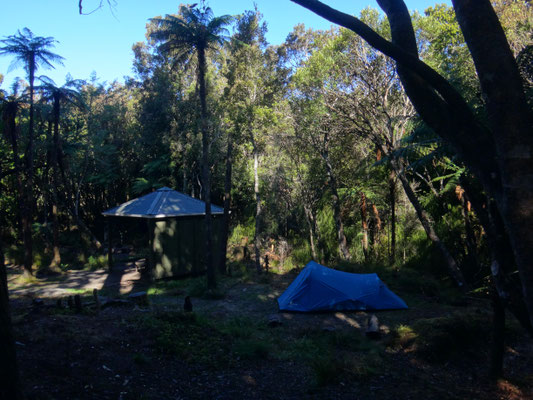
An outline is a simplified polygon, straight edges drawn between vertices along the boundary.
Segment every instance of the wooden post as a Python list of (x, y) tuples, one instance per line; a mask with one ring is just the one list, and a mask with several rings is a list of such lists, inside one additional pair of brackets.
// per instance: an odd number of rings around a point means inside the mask
[(107, 237), (108, 241), (108, 265), (109, 271), (112, 271), (113, 266), (114, 262), (113, 263), (112, 248), (112, 230), (111, 223), (109, 218), (106, 218)]

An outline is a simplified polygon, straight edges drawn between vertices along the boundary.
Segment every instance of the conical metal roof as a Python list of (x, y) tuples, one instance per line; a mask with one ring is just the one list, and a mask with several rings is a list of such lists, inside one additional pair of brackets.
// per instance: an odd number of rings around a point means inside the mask
[[(138, 198), (129, 201), (118, 206), (105, 211), (102, 214), (106, 216), (150, 218), (180, 217), (205, 215), (205, 202), (194, 198), (166, 187), (163, 187), (154, 192)], [(223, 209), (212, 204), (211, 209), (214, 215), (223, 213)]]

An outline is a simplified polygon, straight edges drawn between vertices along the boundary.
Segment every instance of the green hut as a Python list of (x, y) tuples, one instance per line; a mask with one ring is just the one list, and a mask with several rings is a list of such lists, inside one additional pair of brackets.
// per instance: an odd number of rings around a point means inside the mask
[[(140, 218), (146, 220), (148, 229), (149, 251), (146, 272), (154, 279), (205, 273), (205, 236), (204, 232), (205, 220), (205, 202), (166, 187), (164, 187), (149, 194), (127, 202), (101, 213), (107, 218), (110, 227), (114, 218)], [(218, 260), (220, 255), (219, 239), (222, 226), (222, 220), (223, 208), (212, 205), (213, 225), (213, 260)], [(111, 259), (111, 249), (109, 255)]]

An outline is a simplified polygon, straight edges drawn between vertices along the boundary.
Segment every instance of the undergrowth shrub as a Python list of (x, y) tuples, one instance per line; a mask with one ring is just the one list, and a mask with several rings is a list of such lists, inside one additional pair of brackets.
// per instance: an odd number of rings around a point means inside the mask
[(107, 256), (103, 255), (98, 255), (94, 256), (92, 255), (88, 257), (87, 262), (84, 267), (89, 270), (93, 271), (99, 269), (105, 269), (108, 267), (108, 263)]

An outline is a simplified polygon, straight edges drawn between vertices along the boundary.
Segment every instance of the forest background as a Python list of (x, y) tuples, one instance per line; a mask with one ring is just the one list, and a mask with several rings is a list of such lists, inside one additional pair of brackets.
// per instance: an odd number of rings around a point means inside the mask
[[(184, 52), (169, 51), (160, 35), (165, 17), (155, 17), (147, 25), (146, 40), (134, 44), (134, 74), (122, 82), (102, 83), (95, 74), (85, 80), (68, 79), (62, 86), (43, 76), (46, 64), (57, 65), (62, 59), (53, 52), (54, 39), (40, 37), (49, 53), (43, 53), (43, 63), (26, 67), (27, 79), (15, 79), (1, 92), (2, 110), (0, 153), (0, 219), (2, 246), (7, 262), (24, 266), (28, 274), (60, 273), (72, 269), (106, 267), (102, 244), (106, 235), (102, 211), (165, 185), (205, 201), (207, 186), (211, 203), (225, 205), (230, 212), (227, 254), (234, 262), (241, 247), (247, 249), (243, 260), (260, 273), (266, 266), (281, 272), (305, 265), (310, 259), (356, 271), (358, 265), (388, 265), (400, 274), (429, 273), (436, 282), (488, 294), (494, 289), (490, 269), (495, 258), (483, 224), (483, 210), (491, 209), (491, 199), (456, 151), (421, 120), (403, 89), (394, 62), (347, 29), (312, 30), (297, 24), (281, 45), (270, 45), (266, 39), (267, 25), (257, 8), (226, 20), (228, 26), (206, 50), (205, 88), (200, 81), (201, 59)], [(421, 59), (450, 82), (481, 121), (486, 120), (485, 102), (473, 62), (451, 6), (437, 5), (411, 15)], [(531, 65), (533, 11), (529, 1), (493, 0), (493, 5), (521, 71), (529, 107), (533, 80)], [(134, 245), (140, 258), (145, 254), (145, 233), (126, 223), (120, 229), (116, 246)], [(378, 11), (367, 7), (358, 17), (386, 39), (391, 37), (389, 23)], [(510, 307), (525, 326), (531, 328), (520, 294), (520, 284), (513, 269), (506, 271), (515, 288), (517, 299), (509, 299)], [(232, 272), (223, 259), (211, 262), (222, 273)], [(31, 31), (22, 29), (11, 38), (35, 39)], [(187, 19), (187, 7), (181, 7), (177, 18)], [(12, 54), (4, 37), (3, 55)]]

